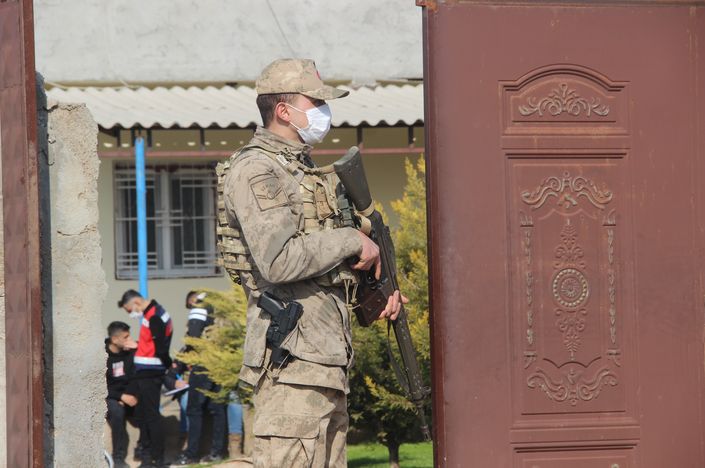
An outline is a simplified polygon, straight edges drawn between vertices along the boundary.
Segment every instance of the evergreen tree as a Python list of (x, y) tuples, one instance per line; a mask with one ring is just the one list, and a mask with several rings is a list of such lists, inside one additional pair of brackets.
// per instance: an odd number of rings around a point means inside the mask
[[(387, 344), (390, 339), (395, 359), (401, 363), (392, 331), (388, 339), (386, 321), (379, 321), (367, 328), (354, 328), (354, 347), (356, 354), (356, 362), (351, 375), (350, 416), (352, 428), (357, 431), (373, 435), (388, 448), (391, 467), (399, 467), (399, 448), (402, 443), (421, 440), (419, 423), (414, 406), (406, 399), (390, 365)], [(425, 382), (429, 384), (430, 364), (427, 246), (426, 241), (426, 221), (425, 168), (422, 158), (416, 164), (406, 161), (407, 184), (402, 199), (392, 202), (392, 207), (399, 217), (399, 226), (392, 234), (396, 250), (398, 278), (402, 292), (410, 301), (406, 308), (410, 329)]]
[[(228, 291), (202, 290), (207, 293), (204, 303), (214, 308), (215, 324), (207, 328), (200, 338), (187, 337), (184, 343), (191, 348), (188, 352), (182, 353), (177, 356), (179, 360), (193, 366), (201, 366), (207, 369), (207, 373), (212, 380), (222, 388), (218, 394), (208, 394), (223, 401), (227, 400), (229, 392), (236, 389), (243, 357), (243, 348), (245, 333), (247, 300), (240, 285), (234, 284), (232, 288)], [(247, 395), (241, 395), (244, 399)]]

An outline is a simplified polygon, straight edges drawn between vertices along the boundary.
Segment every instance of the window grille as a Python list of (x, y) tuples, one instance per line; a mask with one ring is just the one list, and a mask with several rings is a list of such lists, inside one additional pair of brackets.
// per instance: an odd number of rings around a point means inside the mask
[[(221, 275), (216, 263), (216, 177), (213, 168), (205, 165), (171, 165), (151, 165), (146, 168), (146, 187), (148, 271), (151, 278), (199, 277)], [(116, 278), (121, 279), (134, 279), (138, 276), (136, 183), (134, 165), (118, 164), (115, 168), (115, 212)]]

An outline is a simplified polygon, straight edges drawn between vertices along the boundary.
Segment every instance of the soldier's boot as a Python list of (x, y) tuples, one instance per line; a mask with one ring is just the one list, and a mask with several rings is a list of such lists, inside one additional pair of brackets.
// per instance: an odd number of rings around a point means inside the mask
[(229, 434), (228, 439), (228, 452), (230, 458), (240, 458), (243, 456), (242, 447), (242, 434)]

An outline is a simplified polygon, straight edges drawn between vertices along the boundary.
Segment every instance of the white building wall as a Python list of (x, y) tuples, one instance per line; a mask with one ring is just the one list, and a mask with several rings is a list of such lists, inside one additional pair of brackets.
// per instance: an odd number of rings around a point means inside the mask
[[(110, 160), (103, 160), (100, 165), (100, 171), (98, 180), (99, 192), (98, 196), (99, 228), (102, 244), (103, 268), (105, 272), (108, 289), (107, 295), (102, 307), (101, 316), (104, 329), (111, 321), (120, 320), (129, 324), (136, 338), (138, 330), (138, 322), (129, 318), (125, 312), (117, 307), (117, 302), (124, 291), (131, 288), (138, 290), (138, 282), (134, 280), (117, 280), (115, 273), (115, 236), (114, 217), (115, 209), (114, 200), (113, 173), (115, 162)], [(187, 312), (184, 306), (185, 295), (189, 290), (204, 288), (219, 290), (226, 290), (232, 286), (230, 279), (225, 275), (221, 277), (199, 278), (150, 279), (148, 285), (150, 297), (161, 303), (170, 314), (173, 320), (175, 333), (172, 342), (172, 356), (181, 347), (186, 329)], [(415, 162), (419, 155), (370, 155), (364, 156), (365, 167), (368, 174), (370, 188), (376, 200), (384, 209), (392, 226), (398, 220), (391, 207), (391, 201), (402, 197), (405, 182), (404, 161), (408, 158)], [(316, 157), (316, 162), (320, 165), (331, 164), (338, 157)]]
[[(130, 325), (133, 336), (137, 337), (139, 326), (139, 321), (129, 318), (127, 313), (117, 307), (117, 302), (127, 289), (139, 290), (138, 280), (117, 280), (115, 273), (115, 234), (114, 215), (115, 211), (113, 179), (114, 161), (106, 160), (100, 165), (98, 207), (100, 215), (99, 226), (102, 242), (103, 268), (106, 273), (106, 279), (108, 286), (107, 297), (103, 304), (101, 316), (104, 329), (111, 322), (117, 320), (124, 321)], [(148, 283), (149, 296), (162, 304), (172, 317), (175, 333), (172, 342), (172, 356), (181, 347), (186, 329), (187, 312), (184, 306), (186, 293), (192, 289), (206, 288), (220, 290), (227, 290), (231, 285), (229, 278), (222, 276), (207, 278), (159, 279), (150, 279)]]
[(307, 57), (315, 59), (324, 79), (365, 82), (375, 79), (420, 78), (422, 74), (422, 52), (421, 9), (410, 0), (121, 0), (35, 0), (36, 66), (49, 82), (84, 82), (253, 81), (266, 64), (277, 58), (291, 56)]

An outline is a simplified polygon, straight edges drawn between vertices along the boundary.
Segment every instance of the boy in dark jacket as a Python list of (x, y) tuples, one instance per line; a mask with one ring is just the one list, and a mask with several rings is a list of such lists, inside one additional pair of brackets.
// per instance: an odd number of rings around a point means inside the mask
[(110, 324), (107, 330), (108, 336), (105, 341), (107, 356), (107, 365), (106, 376), (108, 395), (106, 399), (107, 407), (107, 419), (111, 428), (112, 444), (112, 454), (114, 462), (116, 468), (123, 468), (128, 467), (125, 461), (129, 440), (126, 428), (126, 418), (132, 415), (132, 411), (137, 403), (137, 393), (134, 378), (134, 352), (137, 346), (130, 336), (130, 326), (123, 322), (115, 321)]

